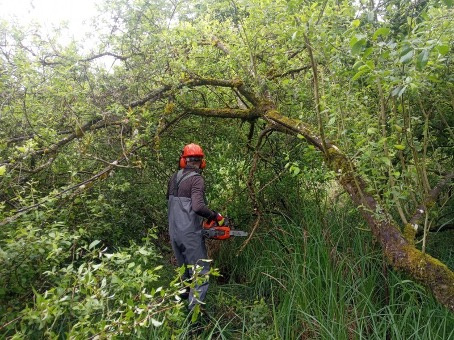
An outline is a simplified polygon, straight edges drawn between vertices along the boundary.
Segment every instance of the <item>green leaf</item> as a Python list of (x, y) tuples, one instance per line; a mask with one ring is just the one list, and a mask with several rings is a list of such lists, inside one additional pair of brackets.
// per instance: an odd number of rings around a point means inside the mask
[(405, 146), (400, 144), (396, 144), (395, 146), (394, 144), (394, 148), (398, 150), (404, 150), (405, 148)]
[(403, 86), (397, 86), (396, 89), (395, 87), (391, 93), (392, 96), (395, 97), (401, 97), (405, 91), (407, 87), (407, 85)]
[(374, 50), (374, 48), (373, 47), (370, 47), (366, 48), (362, 56), (363, 58), (367, 58)]
[(357, 61), (353, 66), (353, 70), (358, 70), (358, 68), (363, 65), (364, 65), (364, 62), (361, 60)]
[(352, 26), (356, 28), (357, 27), (360, 25), (361, 21), (358, 19), (356, 19), (352, 21)]
[(138, 252), (143, 255), (148, 256), (146, 255), (150, 255), (150, 252), (149, 252), (143, 248), (140, 248)]
[(367, 69), (363, 69), (361, 70), (355, 74), (352, 78), (352, 80), (356, 80), (362, 76), (364, 74), (368, 72), (368, 70)]
[(453, 6), (454, 2), (453, 0), (443, 0), (443, 1), (448, 8), (451, 8)]
[(424, 49), (418, 56), (416, 61), (416, 65), (418, 70), (422, 70), (428, 62), (430, 53), (429, 49)]
[(191, 322), (195, 322), (197, 319), (200, 312), (200, 305), (198, 304), (197, 303), (193, 309), (192, 317), (191, 318)]
[(372, 127), (369, 127), (367, 130), (367, 134), (375, 134), (377, 131), (377, 129)]
[(357, 41), (356, 41), (351, 48), (352, 55), (353, 54), (359, 54), (362, 50), (363, 46), (366, 44), (366, 40), (365, 39), (361, 39)]
[(389, 158), (387, 157), (382, 157), (380, 158), (382, 162), (388, 166), (391, 166), (391, 162)]
[(98, 240), (94, 240), (89, 246), (89, 250), (93, 248), (102, 241)]
[(413, 57), (414, 53), (414, 49), (413, 51), (412, 49), (406, 53), (405, 54), (401, 56), (400, 61), (402, 63), (406, 63), (410, 62)]
[(0, 176), (3, 176), (5, 174), (6, 170), (6, 166), (4, 165), (2, 166), (0, 166)]
[(390, 29), (387, 27), (382, 27), (378, 29), (377, 29), (372, 38), (374, 40), (375, 40), (380, 36), (385, 36), (385, 37), (390, 33)]
[(374, 60), (368, 60), (366, 63), (366, 65), (370, 68), (368, 69), (373, 70), (375, 69), (375, 65), (373, 61)]
[(447, 45), (439, 45), (434, 48), (438, 51), (439, 54), (444, 55), (448, 54), (450, 50), (450, 47)]

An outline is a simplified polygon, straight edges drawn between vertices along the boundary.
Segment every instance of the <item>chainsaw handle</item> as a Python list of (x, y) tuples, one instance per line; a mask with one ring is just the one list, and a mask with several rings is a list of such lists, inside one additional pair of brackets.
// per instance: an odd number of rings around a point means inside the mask
[(203, 229), (209, 229), (217, 226), (217, 224), (218, 224), (216, 220), (204, 220), (202, 225), (203, 227)]

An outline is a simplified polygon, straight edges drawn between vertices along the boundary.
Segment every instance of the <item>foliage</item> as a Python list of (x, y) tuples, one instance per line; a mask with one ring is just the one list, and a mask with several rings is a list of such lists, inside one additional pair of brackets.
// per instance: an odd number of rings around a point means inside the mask
[[(370, 234), (357, 214), (347, 201), (342, 207), (323, 203), (326, 198), (329, 202), (331, 197), (325, 197), (320, 201), (314, 201), (309, 192), (305, 196), (305, 204), (299, 212), (291, 214), (295, 220), (288, 221), (282, 216), (273, 215), (270, 226), (262, 229), (256, 240), (237, 257), (231, 257), (231, 248), (222, 253), (223, 262), (230, 264), (223, 270), (230, 274), (230, 285), (221, 286), (215, 299), (221, 299), (223, 306), (222, 311), (226, 317), (225, 326), (227, 330), (219, 333), (225, 335), (242, 329), (245, 338), (290, 339), (299, 338), (316, 339), (320, 338), (335, 339), (367, 338), (378, 339), (387, 335), (394, 339), (448, 338), (453, 336), (454, 320), (450, 312), (437, 305), (433, 298), (427, 296), (421, 286), (387, 269), (379, 249), (370, 242)], [(260, 314), (262, 319), (270, 318), (258, 331), (254, 328), (255, 322), (242, 302), (233, 301), (225, 298), (238, 295), (244, 298), (251, 296), (262, 296), (270, 308)], [(264, 332), (268, 332), (268, 336), (259, 337)], [(324, 209), (325, 214), (320, 214), (318, 209)]]
[[(2, 313), (7, 335), (15, 331), (13, 338), (34, 338), (41, 337), (56, 338), (62, 335), (71, 338), (130, 336), (145, 338), (153, 334), (165, 337), (175, 336), (180, 332), (175, 326), (184, 320), (184, 304), (178, 295), (184, 290), (186, 285), (181, 280), (181, 268), (174, 280), (164, 287), (161, 277), (163, 266), (158, 264), (160, 258), (151, 240), (158, 238), (152, 230), (140, 246), (132, 242), (129, 247), (112, 252), (106, 247), (100, 247), (101, 243), (98, 239), (89, 244), (82, 242), (72, 244), (75, 258), (71, 261), (55, 261), (64, 250), (58, 247), (58, 241), (65, 237), (63, 243), (66, 247), (72, 245), (68, 240), (81, 241), (80, 237), (75, 236), (71, 238), (64, 234), (53, 231), (38, 238), (29, 232), (27, 243), (37, 244), (41, 240), (40, 248), (29, 248), (29, 256), (36, 262), (39, 255), (44, 254), (47, 268), (42, 265), (34, 268), (24, 265), (25, 261), (15, 270), (20, 272), (16, 279), (10, 278), (2, 292), (2, 298), (11, 298), (25, 292), (26, 287), (31, 287), (34, 294), (33, 302), (27, 305), (23, 310), (5, 301), (1, 306), (10, 313)], [(14, 265), (3, 260), (20, 258), (14, 252), (14, 248), (6, 246), (2, 250), (2, 270), (9, 273)], [(197, 268), (193, 277), (191, 287), (199, 280), (201, 268)], [(9, 319), (18, 321), (17, 325), (6, 323)], [(24, 288), (22, 291), (17, 291), (17, 284)], [(206, 275), (216, 274), (215, 269)], [(50, 245), (52, 249), (46, 249), (45, 245)], [(23, 282), (16, 282), (18, 276)], [(38, 290), (46, 290), (41, 294)], [(28, 276), (29, 282), (24, 281)], [(10, 287), (14, 289), (6, 291)]]
[[(389, 211), (403, 228), (424, 204), (416, 247), (435, 255), (452, 269), (451, 232), (454, 208), (451, 184), (432, 201), (426, 199), (434, 188), (453, 168), (454, 94), (452, 70), (453, 12), (451, 1), (389, 1), (207, 0), (173, 1), (105, 0), (91, 26), (99, 44), (90, 48), (74, 41), (64, 46), (56, 35), (43, 36), (38, 25), (24, 27), (0, 21), (0, 225), (0, 330), (8, 337), (114, 337), (163, 338), (188, 336), (192, 327), (177, 296), (183, 284), (162, 258), (170, 258), (166, 227), (166, 184), (176, 166), (182, 146), (193, 141), (203, 146), (209, 164), (205, 174), (209, 207), (227, 214), (244, 229), (255, 233), (239, 256), (240, 240), (209, 245), (222, 274), (209, 297), (204, 336), (259, 338), (412, 338), (448, 338), (453, 335), (452, 315), (437, 304), (418, 284), (385, 268), (381, 255), (350, 203), (335, 183), (338, 174), (328, 170), (323, 154), (300, 138), (279, 135), (263, 120), (244, 115), (238, 120), (219, 119), (233, 110), (247, 112), (270, 107), (313, 127), (313, 134), (341, 148), (364, 179), (383, 211)], [(243, 86), (267, 99), (257, 106), (241, 91)]]

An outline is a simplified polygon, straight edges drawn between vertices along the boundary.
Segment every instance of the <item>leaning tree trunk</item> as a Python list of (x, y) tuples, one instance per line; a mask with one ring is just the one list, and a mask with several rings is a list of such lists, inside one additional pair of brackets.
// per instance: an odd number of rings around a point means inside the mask
[[(394, 268), (405, 272), (413, 278), (432, 290), (437, 300), (454, 312), (454, 273), (444, 264), (438, 260), (418, 250), (413, 243), (408, 241), (388, 213), (382, 209), (375, 198), (365, 190), (366, 186), (365, 182), (358, 174), (353, 164), (336, 146), (326, 142), (327, 150), (326, 158), (329, 166), (337, 174), (339, 182), (349, 194), (372, 230), (373, 234), (379, 242), (388, 261)], [(316, 135), (301, 121), (283, 116), (278, 111), (270, 111), (263, 115), (265, 119), (280, 129), (292, 134), (301, 134), (310, 143), (320, 150), (324, 150), (321, 139)]]

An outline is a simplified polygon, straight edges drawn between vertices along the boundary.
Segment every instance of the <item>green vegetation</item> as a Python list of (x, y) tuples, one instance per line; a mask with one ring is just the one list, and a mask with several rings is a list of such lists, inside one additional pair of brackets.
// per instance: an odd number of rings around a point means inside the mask
[[(449, 339), (454, 337), (454, 266), (453, 239), (454, 97), (452, 47), (454, 28), (452, 1), (388, 1), (206, 0), (172, 1), (106, 0), (92, 24), (100, 43), (85, 53), (80, 43), (62, 45), (57, 36), (41, 36), (38, 29), (0, 21), (0, 337), (7, 339), (151, 339)], [(166, 182), (176, 168), (182, 146), (192, 141), (202, 145), (207, 156), (206, 183), (209, 206), (231, 217), (252, 238), (209, 242), (209, 252), (214, 261), (207, 303), (203, 312), (187, 315), (185, 304), (177, 297), (185, 284), (180, 280), (181, 270), (174, 267), (167, 233)]]

